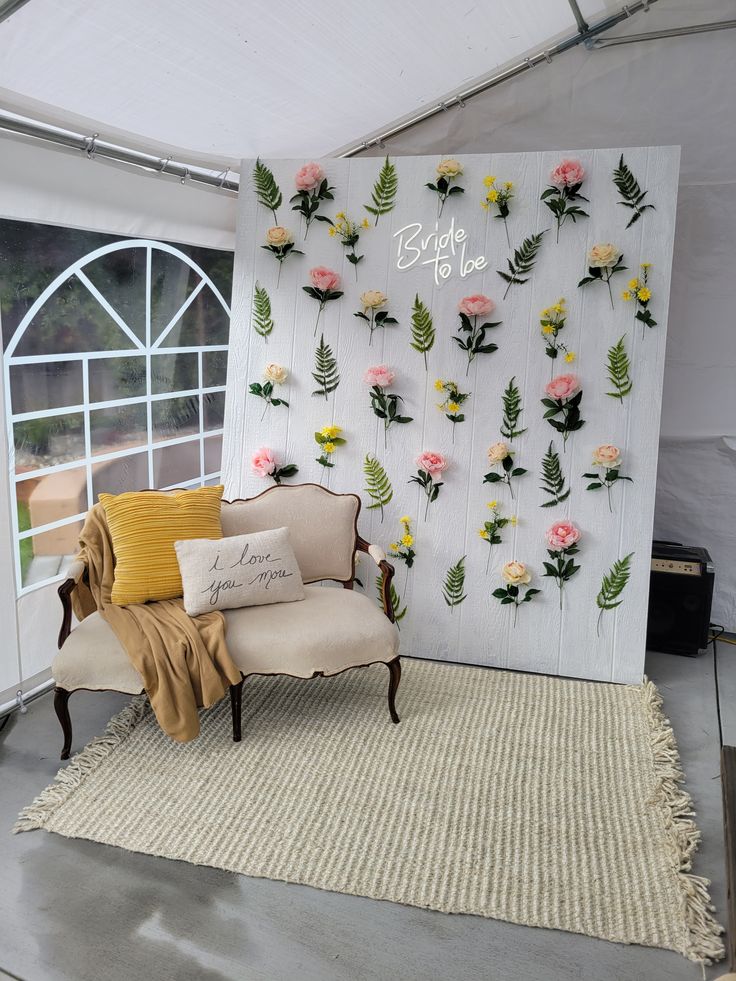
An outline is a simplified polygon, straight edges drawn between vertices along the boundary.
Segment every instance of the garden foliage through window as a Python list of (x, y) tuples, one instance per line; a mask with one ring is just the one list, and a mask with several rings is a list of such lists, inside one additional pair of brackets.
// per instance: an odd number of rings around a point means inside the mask
[(149, 487), (192, 487), (219, 482), (229, 333), (233, 256), (231, 252), (143, 239), (131, 239), (48, 225), (4, 220), (0, 222), (0, 305), (4, 358), (5, 402), (18, 589), (21, 593), (60, 577), (71, 562), (84, 516), (101, 492), (117, 493)]

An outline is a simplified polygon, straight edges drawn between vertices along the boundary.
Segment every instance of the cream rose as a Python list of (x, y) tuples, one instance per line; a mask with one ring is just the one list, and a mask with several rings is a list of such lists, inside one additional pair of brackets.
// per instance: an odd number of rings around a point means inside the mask
[(511, 455), (511, 450), (505, 442), (498, 442), (489, 447), (487, 452), (487, 456), (490, 464), (493, 465), (500, 463), (509, 456)]
[(622, 460), (619, 448), (612, 444), (602, 444), (593, 451), (593, 465), (607, 468), (608, 469), (616, 469), (621, 465)]
[(288, 229), (282, 226), (273, 226), (266, 231), (266, 239), (268, 244), (275, 247), (282, 247), (293, 242), (293, 235)]
[(276, 363), (268, 363), (264, 370), (264, 377), (269, 381), (275, 384), (284, 384), (288, 377), (288, 372), (286, 368)]
[(596, 268), (611, 268), (616, 265), (621, 255), (621, 251), (618, 247), (611, 243), (602, 243), (593, 246), (589, 252), (588, 256), (590, 266)]
[(379, 290), (368, 290), (360, 295), (360, 301), (364, 309), (365, 310), (378, 308), (383, 306), (388, 302), (388, 298), (384, 293)]
[(512, 561), (505, 564), (502, 569), (501, 573), (504, 580), (511, 585), (523, 585), (528, 584), (531, 580), (531, 576), (524, 563), (516, 561)]
[(463, 173), (463, 165), (457, 160), (452, 158), (441, 161), (437, 166), (436, 169), (438, 176), (448, 178), (455, 178)]

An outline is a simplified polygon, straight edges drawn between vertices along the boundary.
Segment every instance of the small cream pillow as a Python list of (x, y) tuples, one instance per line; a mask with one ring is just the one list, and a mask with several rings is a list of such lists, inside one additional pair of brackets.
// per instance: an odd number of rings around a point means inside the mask
[(190, 617), (217, 610), (304, 600), (305, 594), (301, 575), (290, 541), (286, 527), (214, 540), (205, 539), (177, 541), (174, 545), (181, 574), (185, 610)]

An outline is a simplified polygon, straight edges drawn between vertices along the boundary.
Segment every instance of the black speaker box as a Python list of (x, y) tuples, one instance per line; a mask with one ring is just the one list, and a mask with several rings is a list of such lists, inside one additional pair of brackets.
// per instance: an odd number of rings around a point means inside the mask
[(655, 540), (653, 544), (652, 555), (647, 633), (647, 649), (693, 657), (707, 650), (714, 583), (714, 568), (708, 551), (702, 548)]

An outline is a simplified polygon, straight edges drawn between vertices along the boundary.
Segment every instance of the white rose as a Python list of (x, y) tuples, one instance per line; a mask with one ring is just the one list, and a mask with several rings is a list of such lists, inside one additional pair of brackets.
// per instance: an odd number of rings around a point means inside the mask
[(364, 309), (375, 309), (385, 305), (389, 298), (382, 292), (378, 290), (368, 290), (361, 294), (360, 299)]
[(463, 166), (458, 160), (451, 158), (442, 161), (437, 165), (436, 170), (438, 176), (448, 178), (455, 178), (463, 173)]
[(609, 444), (604, 444), (593, 450), (593, 464), (596, 466), (603, 466), (609, 469), (618, 468), (622, 463), (620, 451), (615, 445)]
[(528, 584), (531, 580), (531, 576), (524, 563), (516, 561), (512, 561), (505, 564), (502, 569), (502, 576), (505, 581), (512, 585), (517, 585)]
[(490, 464), (493, 465), (500, 463), (509, 456), (511, 455), (511, 450), (505, 442), (498, 442), (489, 447), (487, 452), (487, 456)]
[(264, 377), (269, 381), (275, 384), (283, 384), (286, 380), (288, 376), (288, 372), (286, 368), (276, 363), (268, 363), (264, 370)]
[(266, 235), (267, 243), (272, 246), (279, 247), (289, 244), (293, 242), (293, 235), (288, 229), (282, 226), (273, 226), (267, 230)]
[(621, 255), (620, 249), (616, 246), (610, 243), (603, 243), (592, 246), (588, 256), (590, 267), (606, 268), (610, 268), (616, 265)]

